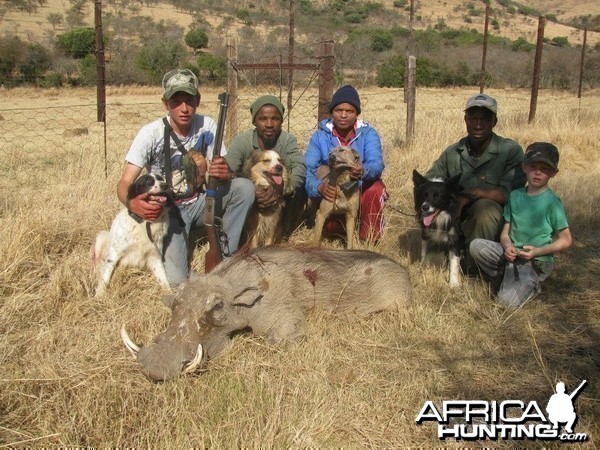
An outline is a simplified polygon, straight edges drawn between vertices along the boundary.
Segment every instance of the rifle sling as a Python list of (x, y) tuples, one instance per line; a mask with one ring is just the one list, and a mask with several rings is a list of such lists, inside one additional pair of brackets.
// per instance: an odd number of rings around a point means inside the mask
[[(170, 138), (172, 138), (181, 154), (185, 156), (188, 152), (172, 128), (167, 118), (163, 118), (164, 127), (164, 163), (165, 177), (168, 184), (172, 189), (172, 170), (171, 165), (172, 151), (170, 147)], [(206, 146), (201, 146), (200, 151), (205, 158), (206, 156)]]

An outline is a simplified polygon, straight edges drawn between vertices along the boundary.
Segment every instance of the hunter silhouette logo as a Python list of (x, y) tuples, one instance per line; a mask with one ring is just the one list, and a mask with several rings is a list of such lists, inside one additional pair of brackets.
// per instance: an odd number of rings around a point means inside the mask
[(571, 435), (573, 432), (573, 427), (577, 419), (577, 416), (573, 404), (573, 400), (579, 393), (587, 381), (585, 380), (569, 395), (565, 393), (565, 384), (562, 382), (557, 383), (556, 388), (556, 393), (550, 397), (546, 410), (548, 414), (548, 418), (553, 425), (553, 429), (559, 430), (559, 423), (566, 423), (564, 430)]
[(485, 400), (444, 400), (439, 408), (431, 401), (426, 401), (416, 418), (416, 423), (421, 424), (426, 421), (437, 421), (437, 434), (440, 439), (453, 438), (457, 440), (496, 440), (500, 439), (535, 440), (585, 441), (589, 438), (586, 433), (575, 433), (574, 428), (577, 418), (573, 402), (588, 381), (584, 380), (570, 394), (566, 393), (565, 385), (562, 381), (556, 384), (556, 392), (550, 396), (546, 408), (546, 416), (536, 401), (524, 402), (520, 400), (489, 401)]

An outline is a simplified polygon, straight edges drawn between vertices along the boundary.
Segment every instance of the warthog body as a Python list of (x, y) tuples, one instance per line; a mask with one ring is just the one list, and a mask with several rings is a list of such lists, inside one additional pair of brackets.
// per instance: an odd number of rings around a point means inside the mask
[[(404, 268), (389, 258), (369, 251), (345, 250), (301, 249), (282, 246), (267, 246), (226, 260), (209, 273), (189, 282), (165, 302), (172, 307), (172, 319), (166, 330), (155, 338), (152, 344), (140, 349), (131, 342), (142, 372), (153, 380), (168, 380), (182, 373), (190, 361), (214, 357), (229, 345), (232, 333), (249, 328), (255, 333), (265, 335), (273, 343), (294, 339), (304, 335), (307, 311), (316, 307), (329, 312), (361, 318), (381, 310), (393, 310), (403, 308), (412, 297), (412, 289), (408, 275)], [(200, 343), (205, 355), (195, 357)]]

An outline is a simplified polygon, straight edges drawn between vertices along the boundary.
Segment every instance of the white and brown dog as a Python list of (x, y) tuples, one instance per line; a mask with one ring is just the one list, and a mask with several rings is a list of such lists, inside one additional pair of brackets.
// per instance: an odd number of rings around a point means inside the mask
[(289, 173), (282, 161), (281, 157), (277, 152), (270, 150), (253, 152), (244, 164), (243, 175), (254, 183), (256, 189), (264, 189), (270, 186), (278, 192), (278, 202), (266, 208), (260, 208), (256, 202), (250, 213), (247, 223), (246, 230), (248, 237), (247, 244), (249, 248), (255, 248), (266, 245), (280, 243), (282, 238), (282, 213), (284, 205), (283, 196), (287, 189), (289, 182)]
[(162, 287), (166, 289), (170, 288), (162, 259), (163, 249), (163, 240), (167, 233), (169, 221), (169, 209), (172, 204), (171, 195), (167, 184), (162, 176), (154, 174), (145, 174), (137, 179), (129, 188), (127, 198), (132, 199), (143, 193), (167, 197), (167, 202), (160, 215), (155, 222), (145, 221), (125, 208), (121, 209), (113, 221), (109, 231), (102, 231), (97, 234), (94, 250), (94, 262), (100, 269), (100, 277), (96, 290), (96, 297), (104, 295), (107, 290), (114, 271), (118, 264), (127, 266), (150, 269)]
[(317, 171), (317, 176), (325, 182), (337, 187), (337, 195), (334, 203), (323, 198), (316, 213), (313, 246), (320, 246), (322, 238), (322, 232), (327, 218), (332, 214), (345, 214), (346, 240), (347, 248), (352, 250), (355, 229), (360, 203), (360, 190), (359, 181), (350, 179), (350, 170), (361, 165), (361, 159), (359, 153), (355, 150), (342, 145), (331, 150), (328, 161), (328, 166), (321, 166)]

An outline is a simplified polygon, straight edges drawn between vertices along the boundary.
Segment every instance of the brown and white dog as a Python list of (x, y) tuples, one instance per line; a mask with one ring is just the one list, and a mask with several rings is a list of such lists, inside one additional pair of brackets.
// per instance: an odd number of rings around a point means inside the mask
[(328, 166), (321, 166), (316, 173), (318, 177), (337, 187), (337, 195), (334, 203), (323, 198), (316, 213), (313, 246), (320, 246), (322, 238), (322, 233), (326, 220), (330, 215), (343, 213), (345, 217), (347, 249), (352, 249), (356, 222), (360, 203), (360, 187), (358, 181), (350, 179), (350, 170), (361, 165), (361, 159), (359, 153), (355, 150), (341, 145), (331, 150), (328, 161)]
[(284, 204), (283, 195), (286, 191), (289, 183), (289, 173), (282, 161), (281, 157), (277, 152), (270, 150), (253, 152), (244, 164), (243, 175), (253, 182), (257, 190), (272, 186), (278, 194), (278, 201), (273, 205), (267, 208), (260, 208), (256, 202), (253, 207), (247, 222), (246, 230), (248, 237), (247, 248), (255, 248), (266, 245), (280, 243), (282, 238), (282, 212)]
[(137, 179), (129, 188), (127, 198), (132, 199), (145, 192), (157, 196), (166, 196), (168, 200), (159, 217), (153, 222), (146, 221), (132, 213), (126, 208), (121, 209), (113, 221), (109, 231), (102, 231), (97, 234), (94, 250), (94, 262), (100, 269), (100, 277), (95, 294), (98, 298), (106, 293), (113, 273), (118, 264), (127, 266), (150, 269), (162, 287), (166, 289), (170, 288), (162, 259), (163, 251), (163, 240), (167, 233), (169, 221), (169, 209), (172, 204), (170, 191), (166, 182), (162, 176), (154, 174), (145, 174)]

